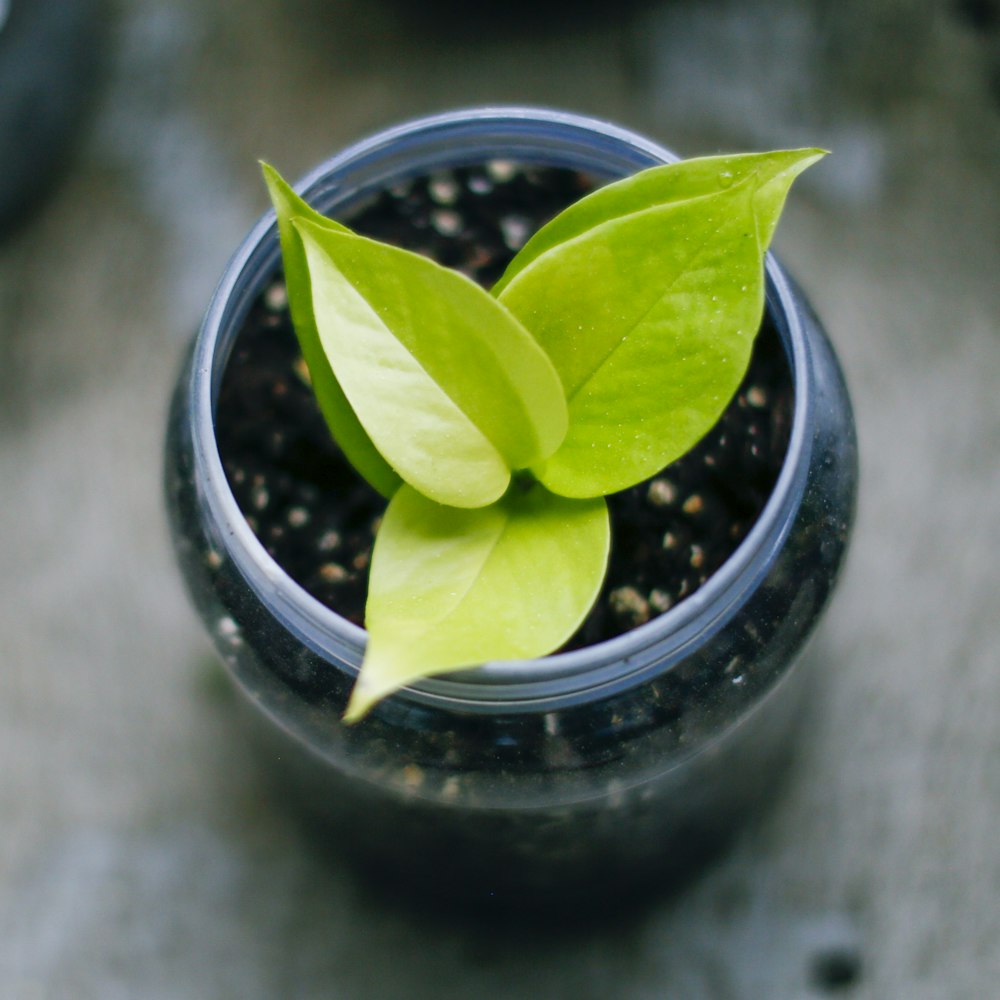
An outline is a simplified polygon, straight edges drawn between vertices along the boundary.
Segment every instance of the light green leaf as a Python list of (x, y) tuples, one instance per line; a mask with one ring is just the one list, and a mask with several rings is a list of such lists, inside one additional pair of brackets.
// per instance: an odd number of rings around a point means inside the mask
[(263, 173), (277, 217), (289, 303), (295, 330), (319, 406), (334, 438), (354, 467), (385, 497), (390, 497), (399, 485), (400, 478), (379, 453), (358, 420), (345, 396), (322, 348), (312, 310), (311, 286), (303, 247), (293, 224), (295, 218), (306, 219), (335, 231), (348, 231), (342, 225), (319, 214), (300, 198), (270, 165), (262, 164)]
[(438, 506), (404, 484), (390, 502), (379, 531), (373, 555), (365, 622), (369, 637), (364, 661), (345, 719), (358, 720), (380, 698), (424, 676), (446, 672), (492, 660), (542, 656), (559, 647), (578, 627), (598, 594), (605, 571), (609, 546), (609, 519), (604, 498), (574, 500), (555, 496), (536, 483), (527, 491), (516, 485), (498, 504), (470, 511)]
[(790, 184), (805, 169), (827, 154), (822, 149), (810, 148), (792, 150), (695, 158), (647, 169), (601, 188), (570, 206), (532, 236), (510, 264), (492, 292), (498, 296), (513, 278), (544, 253), (598, 225), (650, 207), (720, 193), (752, 177), (756, 178), (755, 212), (761, 226), (758, 235), (764, 250), (769, 246)]
[[(670, 202), (601, 223), (539, 255), (504, 288), (499, 297), (532, 332), (553, 361), (561, 377), (569, 406), (570, 427), (559, 450), (532, 470), (553, 492), (578, 497), (616, 492), (648, 477), (693, 447), (718, 419), (744, 375), (764, 306), (763, 248), (758, 233), (770, 233), (783, 200), (771, 193), (762, 202), (755, 199), (757, 177), (751, 174), (732, 186), (701, 197)], [(786, 189), (795, 175), (788, 169), (781, 176)]]
[(568, 413), (558, 374), (536, 342), (504, 306), (468, 278), (419, 255), (346, 232), (336, 231), (309, 221), (295, 220), (310, 271), (313, 309), (320, 342), (347, 399), (377, 449), (404, 480), (432, 500), (457, 507), (481, 507), (498, 499), (506, 490), (512, 470), (530, 466), (555, 451), (565, 434)]

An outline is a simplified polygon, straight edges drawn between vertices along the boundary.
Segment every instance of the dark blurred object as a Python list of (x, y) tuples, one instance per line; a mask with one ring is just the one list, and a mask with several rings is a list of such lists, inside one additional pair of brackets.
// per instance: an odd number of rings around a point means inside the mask
[(1000, 30), (1000, 0), (956, 0), (956, 9), (961, 17), (973, 28), (986, 32)]
[(69, 154), (86, 121), (100, 78), (107, 32), (107, 20), (103, 0), (0, 0), (0, 239), (27, 218), (70, 164)]
[(571, 27), (580, 18), (604, 17), (614, 21), (625, 8), (632, 5), (633, 0), (619, 0), (613, 5), (604, 0), (489, 0), (481, 0), (474, 4), (461, 0), (383, 0), (387, 6), (395, 7), (400, 14), (426, 26), (430, 30), (443, 30), (464, 24), (470, 27), (491, 27), (505, 30), (530, 32), (533, 26), (541, 24)]
[[(623, 23), (638, 9), (656, 4), (656, 0), (543, 0), (481, 0), (470, 4), (467, 0), (339, 0), (336, 24), (341, 25), (345, 20), (371, 27), (388, 24), (405, 31), (423, 47), (478, 44), (487, 45), (499, 40), (572, 32), (596, 24), (614, 25)], [(286, 0), (300, 16), (305, 16), (312, 30), (317, 26), (332, 25), (330, 0)]]
[(1000, 0), (956, 0), (954, 10), (967, 27), (978, 34), (983, 40), (989, 51), (990, 64), (988, 69), (992, 94), (995, 103), (1000, 105)]

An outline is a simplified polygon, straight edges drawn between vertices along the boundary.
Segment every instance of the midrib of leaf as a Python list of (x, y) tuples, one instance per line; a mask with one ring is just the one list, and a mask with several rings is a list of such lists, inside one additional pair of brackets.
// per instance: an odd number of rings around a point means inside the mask
[[(480, 338), (480, 344), (493, 362), (492, 367), (494, 373), (497, 377), (496, 382), (504, 388), (509, 396), (520, 399), (518, 384), (511, 373), (507, 371), (507, 366), (493, 341), (487, 338)], [(489, 434), (465, 411), (460, 403), (455, 397), (457, 393), (457, 385), (453, 387), (437, 383), (451, 402), (503, 457), (505, 462), (510, 462)], [(539, 436), (535, 428), (531, 426), (531, 420), (526, 420), (527, 429), (532, 435), (537, 449), (539, 441)], [(434, 378), (415, 354), (413, 356), (428, 378)], [(485, 295), (490, 295), (486, 290), (472, 282)]]
[(440, 614), (433, 619), (424, 613), (417, 624), (420, 626), (427, 625), (413, 630), (409, 633), (415, 637), (424, 635), (452, 615), (463, 603), (482, 577), (483, 571), (501, 542), (510, 522), (510, 513), (503, 508), (502, 504), (498, 504), (498, 509), (502, 512), (503, 520), (479, 564), (477, 571), (470, 575), (468, 583), (455, 598), (453, 602)]
[[(671, 294), (676, 283), (693, 270), (696, 262), (704, 253), (707, 247), (713, 242), (728, 220), (725, 216), (715, 229), (711, 230), (694, 250), (668, 284), (631, 325), (622, 336), (590, 371), (567, 395), (567, 404), (571, 403), (575, 398), (597, 375), (605, 367), (633, 333), (658, 306)], [(755, 238), (758, 250), (760, 245), (759, 237), (755, 227)], [(652, 212), (663, 206), (657, 206), (645, 211)], [(751, 178), (747, 178), (739, 186), (748, 183)], [(696, 201), (701, 199), (693, 198), (685, 201)], [(711, 194), (701, 197), (716, 197)]]
[[(384, 328), (397, 342), (428, 380), (435, 384), (441, 393), (463, 417), (497, 452), (509, 468), (526, 468), (545, 457), (515, 465), (508, 456), (509, 440), (498, 434), (499, 442), (489, 428), (488, 414), (472, 405), (461, 384), (447, 379), (441, 380), (421, 357), (422, 352), (431, 363), (435, 356), (420, 351), (414, 338), (400, 336), (400, 332), (385, 321), (377, 303), (371, 302), (355, 288), (361, 299), (367, 303)], [(519, 440), (531, 442), (533, 452), (539, 453), (543, 439), (531, 416), (530, 401), (524, 398), (517, 372), (513, 371), (497, 338), (481, 334), (475, 338), (476, 348), (481, 355), (479, 366), (491, 372), (491, 387), (502, 391), (494, 394), (517, 401)], [(511, 322), (523, 328), (523, 324), (498, 300), (494, 299), (487, 290), (462, 273), (443, 266), (436, 261), (387, 244), (386, 250), (419, 258), (419, 265), (435, 276), (446, 274), (461, 281), (480, 296), (491, 301), (493, 308), (504, 310)], [(399, 294), (395, 300), (405, 305), (407, 322), (410, 328), (417, 328), (419, 316), (407, 294)], [(344, 268), (331, 258), (330, 263), (351, 287), (355, 287)], [(374, 243), (345, 229), (344, 238)], [(551, 364), (543, 352), (539, 352), (547, 365)], [(559, 388), (557, 377), (553, 370), (553, 380)], [(539, 350), (537, 344), (531, 343), (534, 349)]]

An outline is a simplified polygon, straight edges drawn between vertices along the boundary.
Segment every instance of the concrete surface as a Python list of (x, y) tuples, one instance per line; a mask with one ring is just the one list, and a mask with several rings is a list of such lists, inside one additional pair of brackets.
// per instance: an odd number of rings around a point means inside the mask
[[(537, 23), (546, 4), (510, 4), (520, 23), (465, 25), (462, 4), (430, 4), (425, 29), (399, 21), (403, 1), (121, 0), (112, 8), (110, 77), (71, 174), (31, 222), (0, 245), (0, 996), (13, 1000), (337, 998), (648, 998), (984, 998), (998, 995), (1000, 959), (1000, 692), (997, 553), (1000, 549), (1000, 70), (1000, 13), (994, 0), (784, 0), (633, 3)], [(591, 112), (645, 131), (686, 154), (809, 142), (835, 151), (798, 189), (777, 237), (778, 251), (809, 292), (838, 346), (856, 399), (864, 477), (856, 542), (839, 595), (810, 653), (825, 673), (812, 733), (789, 788), (773, 813), (697, 884), (625, 926), (531, 938), (421, 921), (367, 894), (336, 859), (322, 858), (268, 796), (242, 745), (235, 712), (171, 563), (158, 488), (163, 412), (180, 353), (232, 248), (266, 204), (255, 161), (265, 156), (293, 177), (361, 133), (416, 113), (489, 101), (531, 101)]]

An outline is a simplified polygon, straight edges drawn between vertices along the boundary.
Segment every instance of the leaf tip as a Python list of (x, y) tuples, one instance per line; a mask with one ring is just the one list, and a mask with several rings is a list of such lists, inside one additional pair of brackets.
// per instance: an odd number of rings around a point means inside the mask
[(343, 717), (343, 722), (347, 725), (354, 725), (363, 720), (374, 705), (380, 699), (376, 696), (365, 695), (361, 688), (360, 680), (352, 690)]
[(280, 223), (284, 226), (295, 210), (302, 211), (304, 204), (291, 186), (272, 165), (263, 160), (259, 161), (263, 177), (272, 205)]
[(276, 200), (275, 195), (277, 191), (281, 190), (285, 183), (279, 172), (270, 163), (260, 158), (258, 162), (266, 185), (273, 201)]
[(831, 154), (830, 150), (819, 147), (811, 147), (803, 150), (803, 169), (810, 166)]
[(830, 154), (830, 151), (819, 147), (809, 147), (800, 149), (793, 151), (799, 156), (793, 165), (786, 173), (793, 179), (818, 162)]
[(406, 685), (406, 683), (424, 675), (423, 671), (418, 670), (400, 671), (393, 669), (392, 661), (387, 659), (380, 649), (373, 649), (373, 639), (369, 636), (368, 646), (362, 664), (361, 670), (351, 691), (342, 720), (350, 726), (363, 720), (378, 702)]

